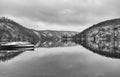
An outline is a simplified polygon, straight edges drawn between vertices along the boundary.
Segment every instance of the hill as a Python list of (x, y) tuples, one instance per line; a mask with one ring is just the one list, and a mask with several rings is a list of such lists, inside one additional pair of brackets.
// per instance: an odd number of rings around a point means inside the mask
[(69, 31), (56, 31), (48, 30), (44, 30), (36, 31), (38, 30), (29, 29), (18, 23), (14, 21), (4, 17), (3, 17), (1, 18), (0, 19), (0, 42), (14, 42), (18, 41), (16, 42), (20, 41), (25, 42), (23, 41), (28, 42), (29, 42), (36, 45), (37, 44), (41, 44), (45, 42), (45, 41), (49, 42), (47, 41), (57, 42), (64, 39), (69, 38), (70, 38), (74, 35), (78, 33), (77, 32)]

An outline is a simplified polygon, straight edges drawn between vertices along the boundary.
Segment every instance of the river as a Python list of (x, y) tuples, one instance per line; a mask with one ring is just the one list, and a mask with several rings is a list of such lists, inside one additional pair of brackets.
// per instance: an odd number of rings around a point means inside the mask
[(33, 51), (26, 51), (10, 60), (3, 62), (0, 63), (0, 77), (119, 77), (120, 75), (119, 70), (120, 72), (120, 60), (118, 59), (110, 58), (99, 55), (92, 52), (86, 49), (81, 46), (74, 46), (72, 47), (66, 47), (48, 48), (38, 48)]

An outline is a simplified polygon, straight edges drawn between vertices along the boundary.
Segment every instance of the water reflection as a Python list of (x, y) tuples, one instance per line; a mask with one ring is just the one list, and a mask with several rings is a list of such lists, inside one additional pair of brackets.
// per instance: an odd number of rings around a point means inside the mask
[[(89, 50), (90, 50), (101, 55), (103, 55), (107, 57), (109, 57), (120, 58), (120, 41), (119, 43), (120, 37), (119, 38), (120, 34), (120, 26), (118, 22), (120, 21), (120, 19), (115, 19), (113, 20), (105, 21), (92, 26), (85, 30), (80, 33), (77, 34), (77, 32), (61, 31), (48, 31), (50, 30), (44, 31), (35, 31), (36, 35), (39, 36), (39, 41), (36, 42), (38, 43), (31, 43), (35, 41), (30, 42), (30, 44), (22, 44), (20, 47), (19, 43), (17, 47), (15, 44), (16, 51), (18, 51), (17, 48), (22, 49), (20, 48), (27, 49), (25, 48), (29, 49), (29, 46), (37, 48), (45, 48), (62, 47), (67, 47), (76, 46), (77, 44), (81, 45)], [(14, 49), (13, 45), (11, 46), (13, 47), (5, 48), (6, 49), (8, 50), (12, 48)], [(21, 50), (24, 51), (28, 51), (26, 50)], [(34, 31), (33, 29), (32, 33)], [(2, 46), (0, 47), (2, 48)], [(4, 49), (4, 45), (3, 47)], [(12, 52), (11, 50), (10, 52)]]
[(71, 40), (65, 40), (61, 39), (63, 40), (46, 40), (40, 41), (37, 47), (38, 48), (47, 48), (60, 47), (67, 47), (76, 46), (78, 44)]
[[(28, 29), (24, 27), (18, 23), (14, 21), (3, 17), (3, 18), (0, 19), (0, 42), (16, 42), (20, 41), (25, 42), (29, 42), (31, 44), (35, 44), (33, 45), (37, 48), (47, 48), (60, 47), (64, 47), (77, 46), (75, 45), (79, 44), (88, 49), (92, 51), (101, 55), (103, 55), (109, 57), (120, 58), (120, 24), (120, 19), (106, 20), (108, 21), (101, 22), (88, 28), (81, 32), (80, 33), (72, 31), (57, 31), (47, 30), (39, 31), (31, 29)], [(11, 47), (9, 47), (9, 48), (5, 48), (6, 49), (11, 49)], [(16, 48), (20, 48), (22, 47), (18, 47)], [(0, 47), (1, 49), (2, 47), (2, 46)], [(4, 48), (3, 46), (3, 50)], [(14, 50), (14, 47), (13, 48)]]
[[(113, 40), (107, 40), (111, 37), (109, 35), (108, 39), (106, 36), (110, 33), (106, 31), (111, 31), (111, 28), (110, 30), (108, 29), (112, 27), (111, 26), (107, 28), (101, 27), (103, 28), (100, 27), (96, 29), (93, 28), (89, 29), (86, 30), (73, 37), (70, 37), (66, 39), (66, 37), (62, 38), (62, 39), (50, 37), (49, 38), (45, 37), (46, 38), (41, 37), (40, 41), (36, 44), (33, 43), (38, 50), (33, 50), (30, 52), (27, 51), (31, 51), (25, 48), (21, 48), (17, 49), (12, 48), (11, 50), (7, 49), (8, 50), (5, 49), (0, 51), (0, 60), (4, 63), (0, 63), (0, 77), (120, 77), (120, 72), (119, 74), (120, 69), (119, 64), (120, 66), (120, 62), (119, 59), (114, 59), (105, 57), (95, 54), (94, 54), (89, 51), (90, 50), (99, 54), (111, 56), (108, 51), (106, 54), (106, 51), (111, 50), (111, 52), (112, 52), (112, 48), (106, 45), (114, 46), (109, 43), (113, 43)], [(115, 41), (118, 39), (115, 39), (116, 36), (114, 37)], [(80, 46), (81, 45), (85, 47), (85, 48), (84, 48)], [(108, 34), (104, 34), (105, 31)], [(119, 53), (116, 54), (119, 56)], [(116, 31), (112, 31), (113, 33)], [(79, 44), (79, 45), (78, 47), (77, 44)], [(85, 49), (86, 48), (89, 50), (87, 50)], [(112, 54), (113, 56), (113, 53), (110, 54)], [(6, 61), (8, 62), (3, 62)], [(96, 38), (95, 36), (96, 34)], [(117, 53), (114, 54), (116, 56), (115, 54)]]
[(4, 62), (10, 60), (23, 53), (24, 52), (26, 51), (13, 50), (8, 50), (10, 51), (6, 50), (8, 51), (2, 50), (0, 50), (0, 62)]
[(76, 44), (77, 43), (78, 43), (84, 47), (94, 52), (95, 53), (97, 53), (104, 56), (109, 57), (116, 58), (120, 58), (120, 22), (119, 24), (120, 20), (120, 19), (112, 19), (114, 20), (109, 20), (99, 23), (88, 28), (82, 32), (78, 34), (75, 36), (74, 36)]
[(46, 40), (38, 42), (38, 45), (33, 48), (33, 46), (29, 44), (30, 45), (26, 45), (26, 43), (25, 43), (21, 45), (20, 46), (20, 42), (12, 42), (15, 43), (14, 45), (10, 44), (2, 45), (0, 49), (0, 61), (3, 62), (10, 60), (19, 55), (26, 51), (34, 51), (35, 48), (47, 48), (62, 47), (67, 47), (76, 46), (77, 44), (71, 40), (63, 39), (65, 40), (57, 40), (59, 41), (51, 40)]

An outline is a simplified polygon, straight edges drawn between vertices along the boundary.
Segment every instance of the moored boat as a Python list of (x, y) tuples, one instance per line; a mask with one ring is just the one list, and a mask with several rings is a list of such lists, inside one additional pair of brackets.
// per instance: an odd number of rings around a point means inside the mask
[(5, 42), (7, 43), (3, 42), (0, 42), (0, 50), (11, 50), (24, 49), (31, 49), (29, 50), (34, 49), (34, 45), (28, 42)]

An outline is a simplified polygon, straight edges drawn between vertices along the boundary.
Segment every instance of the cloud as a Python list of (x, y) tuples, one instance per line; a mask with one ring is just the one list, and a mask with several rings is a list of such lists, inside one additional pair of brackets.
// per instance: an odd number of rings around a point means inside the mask
[(1, 0), (0, 3), (0, 10), (1, 8), (0, 14), (6, 14), (18, 17), (24, 17), (29, 19), (33, 21), (41, 21), (47, 23), (57, 24), (68, 25), (84, 25), (97, 23), (104, 20), (108, 19), (117, 18), (115, 17), (120, 17), (119, 12), (119, 0), (103, 0), (105, 1), (97, 0), (98, 1), (94, 0), (30, 0), (32, 1), (26, 0)]

